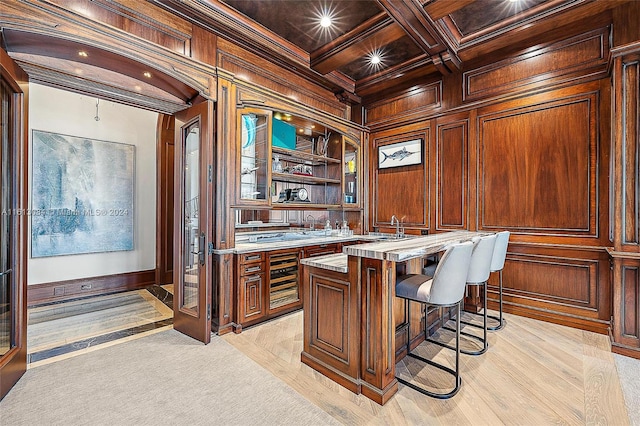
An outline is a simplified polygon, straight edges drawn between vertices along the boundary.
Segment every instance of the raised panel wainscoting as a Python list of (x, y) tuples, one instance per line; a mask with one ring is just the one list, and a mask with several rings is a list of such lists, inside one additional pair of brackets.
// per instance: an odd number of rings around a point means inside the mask
[[(383, 122), (375, 114), (367, 116), (372, 129), (370, 166), (372, 170), (370, 222), (374, 230), (389, 230), (391, 215), (403, 218), (407, 233), (419, 234), (454, 230), (489, 231), (509, 230), (511, 235), (504, 275), (504, 311), (607, 334), (611, 325), (612, 299), (609, 249), (611, 150), (610, 138), (611, 88), (607, 73), (610, 28), (603, 26), (498, 62), (444, 78), (438, 86), (448, 101), (439, 104), (425, 103), (421, 109), (399, 101), (402, 95), (372, 104), (370, 112), (383, 111), (388, 115)], [(379, 170), (376, 155), (378, 146), (419, 137), (424, 139), (423, 164)], [(489, 308), (498, 309), (498, 276), (494, 273), (489, 282)], [(481, 296), (473, 288), (465, 302), (465, 309), (474, 312), (482, 306)], [(580, 58), (580, 67), (567, 59), (576, 55)], [(429, 317), (438, 328), (439, 318), (432, 312)], [(406, 95), (409, 100), (414, 92), (408, 89)], [(397, 339), (407, 339), (398, 332)]]

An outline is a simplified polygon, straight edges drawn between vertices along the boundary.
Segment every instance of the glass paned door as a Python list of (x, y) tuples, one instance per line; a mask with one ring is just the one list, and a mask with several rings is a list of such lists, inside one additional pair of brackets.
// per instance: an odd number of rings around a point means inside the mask
[(240, 116), (240, 133), (241, 141), (240, 164), (240, 199), (245, 200), (251, 200), (263, 202), (268, 201), (270, 195), (268, 182), (270, 177), (270, 138), (271, 132), (270, 115), (267, 111), (263, 113), (257, 110), (245, 109)]
[(26, 371), (27, 361), (26, 320), (26, 217), (23, 213), (26, 208), (25, 177), (23, 171), (27, 165), (26, 150), (26, 123), (27, 99), (22, 88), (28, 86), (28, 76), (12, 60), (4, 50), (0, 49), (0, 400), (4, 397)]
[(13, 244), (12, 225), (12, 190), (14, 186), (12, 180), (11, 148), (8, 125), (9, 121), (9, 95), (5, 83), (0, 83), (0, 93), (1, 105), (0, 110), (2, 126), (2, 132), (0, 144), (0, 158), (1, 174), (0, 179), (1, 183), (0, 192), (0, 271), (0, 356), (6, 354), (15, 343), (12, 338), (13, 334), (12, 329), (13, 324), (11, 304), (12, 260), (11, 262)]
[(174, 329), (205, 343), (210, 342), (211, 328), (211, 286), (213, 269), (208, 242), (212, 240), (213, 225), (211, 219), (213, 188), (212, 175), (213, 125), (213, 102), (205, 101), (176, 114), (175, 162), (174, 229)]
[(360, 172), (359, 149), (357, 144), (345, 140), (344, 149), (344, 201), (345, 205), (353, 205), (359, 203), (359, 178)]
[(181, 292), (181, 309), (197, 313), (198, 309), (198, 282), (199, 268), (204, 262), (203, 239), (200, 235), (199, 211), (200, 199), (200, 163), (201, 159), (200, 152), (200, 122), (195, 122), (185, 128), (185, 146), (183, 162), (184, 178), (184, 237), (183, 254), (184, 258), (183, 273), (184, 291)]

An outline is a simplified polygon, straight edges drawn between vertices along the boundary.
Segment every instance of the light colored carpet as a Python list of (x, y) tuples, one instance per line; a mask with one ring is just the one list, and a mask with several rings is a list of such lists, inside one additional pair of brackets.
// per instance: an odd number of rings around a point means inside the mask
[(129, 342), (28, 370), (18, 383), (0, 403), (0, 425), (110, 425), (251, 425), (334, 425), (338, 422), (219, 337), (213, 337), (212, 342), (206, 346), (173, 330), (167, 330)]
[(634, 426), (640, 426), (640, 384), (638, 372), (640, 371), (640, 360), (615, 354), (614, 355), (617, 370), (625, 400), (625, 404), (627, 408), (630, 422)]

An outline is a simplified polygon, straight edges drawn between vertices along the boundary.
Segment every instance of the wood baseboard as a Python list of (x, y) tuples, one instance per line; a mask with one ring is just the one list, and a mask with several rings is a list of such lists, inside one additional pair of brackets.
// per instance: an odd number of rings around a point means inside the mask
[(611, 348), (611, 352), (621, 355), (637, 359), (640, 359), (640, 347), (632, 347), (615, 342), (615, 340), (612, 332), (610, 328), (609, 333), (610, 344)]
[(123, 291), (128, 291), (140, 289), (155, 284), (155, 270), (147, 270), (128, 273), (110, 275), (63, 281), (30, 285), (27, 288), (27, 302), (28, 306), (37, 306), (42, 304), (62, 301), (89, 296), (94, 296)]
[[(504, 302), (503, 307), (503, 312), (561, 325), (602, 334), (608, 334), (608, 330), (611, 322), (567, 315), (554, 311), (549, 311), (532, 307)], [(489, 298), (489, 309), (497, 311), (499, 307), (498, 303), (494, 302)]]

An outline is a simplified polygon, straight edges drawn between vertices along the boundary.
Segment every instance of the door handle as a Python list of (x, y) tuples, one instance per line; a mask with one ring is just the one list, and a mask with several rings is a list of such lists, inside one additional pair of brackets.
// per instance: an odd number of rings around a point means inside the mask
[(199, 251), (198, 253), (199, 261), (201, 266), (204, 266), (205, 262), (205, 234), (201, 232), (200, 239)]
[(9, 270), (2, 272), (0, 272), (0, 277), (7, 275), (9, 275), (12, 271), (12, 269), (9, 269)]

